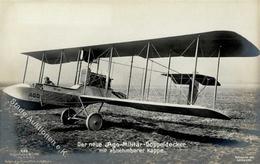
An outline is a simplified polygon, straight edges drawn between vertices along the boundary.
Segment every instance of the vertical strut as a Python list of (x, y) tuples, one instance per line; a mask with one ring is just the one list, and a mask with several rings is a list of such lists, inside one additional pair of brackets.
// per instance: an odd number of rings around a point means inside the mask
[[(41, 75), (40, 83), (42, 83), (43, 78), (45, 70), (45, 61), (43, 64), (42, 74)], [(45, 55), (44, 56), (45, 58)]]
[(167, 99), (168, 95), (167, 97), (168, 93), (168, 89), (169, 79), (169, 75), (171, 64), (171, 54), (169, 51), (169, 60), (168, 64), (167, 73), (166, 85), (164, 98), (165, 100), (165, 104), (167, 101)]
[(79, 67), (80, 58), (81, 50), (79, 50), (77, 58), (77, 62), (76, 71), (74, 83), (75, 86), (77, 82), (78, 73), (79, 69), (78, 71)]
[(25, 82), (25, 78), (26, 78), (28, 63), (29, 57), (27, 54), (26, 62), (25, 66), (23, 80), (23, 84)]
[(167, 100), (167, 103), (169, 103), (171, 96), (172, 83), (173, 83), (171, 79), (170, 82), (169, 89), (170, 87)]
[(44, 58), (44, 53), (42, 54), (41, 67), (38, 81), (39, 84), (41, 81), (41, 79), (43, 67), (44, 60), (43, 62)]
[(96, 73), (98, 74), (100, 62), (100, 58), (98, 58), (97, 61), (97, 68)]
[(189, 96), (191, 96), (190, 99), (190, 101), (191, 99), (190, 104), (193, 104), (193, 97), (194, 89), (195, 79), (197, 67), (197, 62), (198, 56), (197, 58), (198, 52), (199, 41), (199, 37), (198, 35), (196, 44), (195, 57), (194, 69), (192, 81), (191, 95)]
[(105, 87), (106, 91), (106, 96), (108, 96), (108, 92), (110, 79), (111, 69), (112, 62), (113, 50), (114, 49), (113, 46), (110, 50), (110, 53), (108, 67), (108, 72), (106, 82), (107, 80), (106, 85), (106, 89)]
[(146, 60), (146, 64), (144, 78), (142, 92), (142, 100), (144, 100), (145, 94), (146, 80), (147, 76), (147, 72), (149, 60), (149, 53), (150, 43), (149, 41), (147, 45)]
[(150, 87), (152, 75), (153, 63), (153, 62), (152, 60), (150, 71), (149, 81), (148, 84), (147, 95), (146, 99), (148, 100), (150, 91)]
[(127, 91), (127, 96), (125, 97), (129, 98), (129, 94), (131, 82), (132, 72), (133, 64), (133, 60), (134, 56), (132, 56), (131, 59), (130, 71), (129, 76), (128, 86)]
[(216, 76), (215, 85), (214, 96), (213, 105), (213, 109), (215, 109), (217, 94), (217, 89), (218, 79), (219, 73), (220, 59), (220, 52), (221, 46), (219, 47), (218, 56), (218, 60), (217, 69)]
[(81, 54), (80, 52), (80, 57), (79, 68), (77, 80), (77, 84), (79, 84), (79, 82), (81, 74), (82, 60), (82, 50), (80, 50)]
[(91, 47), (88, 52), (87, 65), (87, 67), (84, 81), (84, 87), (83, 94), (87, 93), (86, 92), (87, 80), (89, 82), (90, 79), (88, 79), (88, 76), (90, 76), (89, 73), (90, 73), (89, 70), (89, 65), (91, 53)]
[(179, 102), (181, 102), (182, 89), (183, 79), (183, 74), (181, 74), (181, 82), (180, 80), (181, 85), (179, 86), (180, 90)]
[(57, 87), (59, 85), (61, 72), (62, 67), (63, 57), (64, 50), (61, 51), (60, 62), (59, 72), (58, 74)]
[[(45, 70), (45, 62), (44, 62), (43, 63), (43, 67), (41, 76), (40, 83), (42, 83)], [(45, 58), (46, 56), (45, 57), (45, 52), (43, 52), (43, 62)]]
[(142, 74), (141, 83), (140, 92), (140, 96), (142, 95), (143, 81), (144, 76), (143, 78), (144, 75), (144, 68), (142, 68)]

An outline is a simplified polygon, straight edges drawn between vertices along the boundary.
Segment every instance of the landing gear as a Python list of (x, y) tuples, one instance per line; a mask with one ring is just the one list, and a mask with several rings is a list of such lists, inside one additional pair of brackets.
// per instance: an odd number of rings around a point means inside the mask
[[(93, 113), (89, 114), (87, 113), (86, 108), (80, 98), (79, 96), (79, 98), (81, 105), (81, 110), (76, 113), (76, 111), (72, 109), (67, 109), (62, 112), (61, 117), (61, 122), (65, 125), (71, 125), (75, 123), (76, 121), (81, 120), (85, 120), (85, 124), (88, 129), (90, 130), (97, 131), (101, 129), (103, 122), (102, 115), (101, 117), (100, 111), (103, 105), (103, 103), (101, 103), (101, 105), (99, 108), (97, 113)], [(84, 117), (78, 115), (82, 113), (84, 115), (86, 116)]]
[(70, 109), (65, 109), (62, 113), (60, 119), (61, 117), (61, 122), (65, 125), (71, 125), (75, 123), (77, 121), (73, 118), (76, 113), (75, 110), (68, 108)]
[(103, 122), (103, 120), (101, 114), (97, 113), (92, 113), (87, 117), (86, 121), (86, 125), (89, 130), (97, 131), (101, 129)]

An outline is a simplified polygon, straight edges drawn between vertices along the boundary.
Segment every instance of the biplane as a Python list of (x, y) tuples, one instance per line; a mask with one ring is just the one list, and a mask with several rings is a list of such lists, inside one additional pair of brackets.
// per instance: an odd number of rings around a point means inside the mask
[[(61, 122), (65, 125), (73, 124), (82, 119), (86, 121), (86, 125), (89, 130), (100, 130), (104, 121), (100, 112), (104, 103), (117, 106), (128, 107), (136, 109), (150, 111), (201, 117), (228, 120), (231, 118), (220, 111), (215, 110), (215, 106), (217, 93), (217, 87), (221, 85), (218, 80), (220, 57), (249, 57), (258, 56), (259, 52), (258, 48), (245, 38), (237, 33), (230, 31), (212, 31), (208, 32), (185, 35), (152, 39), (125, 42), (77, 47), (29, 52), (22, 53), (27, 56), (26, 61), (23, 79), (23, 83), (10, 86), (2, 90), (10, 97), (16, 99), (20, 106), (26, 109), (42, 109), (65, 108), (61, 115)], [(151, 60), (157, 58), (165, 58), (170, 59), (167, 66), (164, 67), (168, 70), (161, 74), (165, 79), (165, 88), (163, 102), (159, 102), (147, 101), (146, 96), (147, 92), (148, 64)], [(129, 76), (126, 93), (119, 92), (112, 89), (111, 68), (114, 57), (131, 57), (131, 62), (128, 63), (129, 67)], [(129, 96), (133, 71), (133, 61), (135, 56), (142, 57), (145, 61), (140, 100), (130, 99)], [(170, 80), (179, 85), (188, 85), (189, 89), (187, 99), (187, 104), (177, 104), (169, 103), (168, 98), (169, 82)], [(171, 72), (171, 58), (180, 56), (194, 58), (194, 72), (185, 74)], [(197, 74), (197, 62), (199, 57), (209, 58), (214, 57), (218, 59), (218, 63), (216, 67), (216, 77), (206, 76), (208, 75)], [(199, 85), (210, 86), (214, 86), (214, 100), (212, 108), (195, 105), (199, 89)], [(60, 85), (60, 78), (62, 71), (62, 64), (72, 62), (77, 63), (75, 76), (74, 85), (70, 87), (65, 87)], [(42, 61), (38, 82), (31, 84), (25, 84), (25, 82), (29, 57)], [(56, 85), (43, 84), (43, 80), (45, 64), (59, 65), (58, 79)], [(108, 66), (106, 76), (98, 72), (99, 60), (103, 58), (108, 58)], [(95, 113), (87, 114), (87, 106), (91, 104), (100, 104)], [(97, 64), (97, 71), (93, 72), (89, 71), (89, 66), (93, 63)], [(82, 62), (86, 62), (87, 65), (84, 74), (82, 67)], [(82, 114), (86, 116), (83, 119)]]

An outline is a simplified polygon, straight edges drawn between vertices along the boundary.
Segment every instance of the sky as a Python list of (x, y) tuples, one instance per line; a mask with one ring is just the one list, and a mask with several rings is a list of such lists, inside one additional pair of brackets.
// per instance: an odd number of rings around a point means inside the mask
[[(76, 0), (72, 1), (9, 1), (0, 0), (0, 75), (0, 82), (21, 82), (23, 75), (26, 57), (20, 53), (22, 52), (90, 45), (126, 41), (173, 36), (217, 30), (226, 30), (235, 31), (246, 38), (259, 48), (260, 46), (260, 16), (259, 1), (255, 0), (199, 0), (195, 1), (189, 0), (157, 0), (109, 1), (80, 1)], [(244, 85), (253, 84), (260, 85), (259, 74), (259, 57), (251, 58), (221, 58), (219, 80), (223, 85), (236, 84)], [(183, 73), (191, 73), (194, 67), (194, 59), (190, 58), (173, 58), (172, 64), (171, 68)], [(197, 72), (205, 74), (215, 76), (217, 60), (215, 59), (199, 59)], [(128, 76), (129, 68), (127, 67), (114, 65), (112, 74), (114, 84), (126, 84)], [(75, 74), (76, 64), (71, 63), (63, 65), (61, 79), (65, 83), (73, 83)], [(40, 68), (40, 61), (30, 60), (26, 81), (31, 82), (37, 82)], [(58, 66), (46, 65), (46, 75), (50, 76), (53, 81), (57, 80)], [(138, 69), (134, 69), (133, 84), (140, 83), (142, 71)], [(164, 79), (159, 74), (151, 76), (154, 85), (162, 83)], [(135, 58), (134, 64), (140, 66), (144, 66), (145, 59)], [(130, 58), (124, 58), (112, 60), (128, 64), (130, 64)], [(107, 63), (103, 61), (101, 65), (101, 73), (106, 73), (107, 69)], [(159, 70), (165, 73), (165, 69), (153, 63), (153, 69)], [(159, 59), (155, 61), (167, 65), (167, 59)], [(95, 64), (93, 64), (91, 69), (95, 69)]]

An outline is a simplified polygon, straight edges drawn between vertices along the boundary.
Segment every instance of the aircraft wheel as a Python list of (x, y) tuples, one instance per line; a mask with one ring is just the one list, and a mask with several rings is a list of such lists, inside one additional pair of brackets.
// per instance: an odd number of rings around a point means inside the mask
[(89, 130), (97, 131), (101, 129), (103, 122), (102, 116), (98, 113), (92, 113), (87, 117), (86, 121), (86, 125)]
[(69, 125), (73, 124), (76, 120), (71, 118), (72, 117), (76, 114), (75, 110), (71, 109), (66, 109), (62, 112), (61, 117), (61, 122), (65, 125)]

